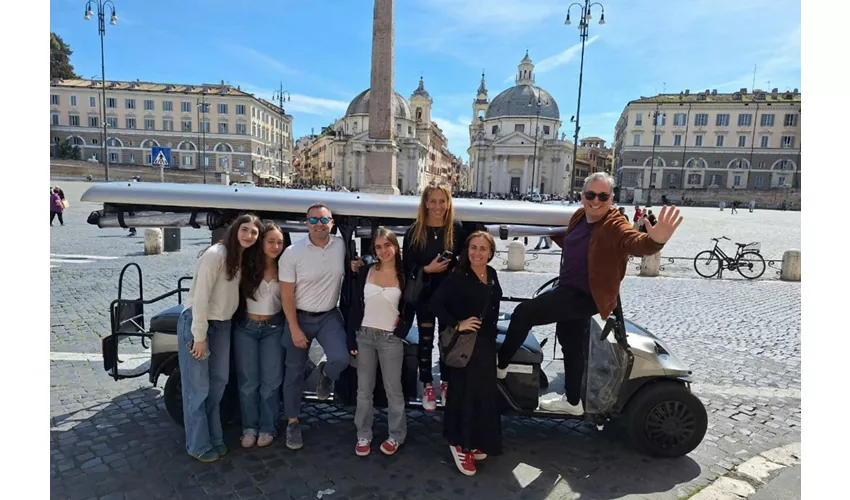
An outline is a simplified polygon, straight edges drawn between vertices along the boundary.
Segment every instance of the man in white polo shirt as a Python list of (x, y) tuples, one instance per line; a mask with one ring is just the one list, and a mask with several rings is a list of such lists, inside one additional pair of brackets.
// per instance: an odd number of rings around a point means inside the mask
[(304, 371), (311, 343), (315, 338), (324, 350), (327, 360), (319, 364), (320, 380), (317, 387), (317, 397), (323, 400), (329, 398), (333, 382), (350, 363), (343, 318), (337, 307), (345, 265), (345, 245), (341, 238), (330, 235), (333, 221), (330, 209), (322, 203), (315, 203), (308, 209), (306, 223), (310, 236), (294, 243), (284, 251), (279, 264), (279, 277), (282, 305), (286, 320), (282, 342), (286, 350), (286, 368), (283, 392), (285, 417), (288, 421), (286, 432), (286, 446), (297, 451), (303, 444), (298, 418), (300, 411), (304, 381)]

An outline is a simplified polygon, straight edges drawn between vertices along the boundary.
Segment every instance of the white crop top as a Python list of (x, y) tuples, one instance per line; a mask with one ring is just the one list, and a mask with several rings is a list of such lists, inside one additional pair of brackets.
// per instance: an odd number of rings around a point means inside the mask
[(362, 326), (373, 328), (389, 332), (393, 332), (399, 314), (398, 305), (401, 295), (401, 290), (397, 287), (381, 287), (372, 283), (366, 282), (364, 289), (364, 302), (365, 308), (362, 322)]
[(279, 281), (275, 279), (268, 281), (262, 280), (254, 294), (254, 299), (246, 297), (246, 305), (247, 313), (258, 315), (273, 315), (278, 313), (282, 310)]

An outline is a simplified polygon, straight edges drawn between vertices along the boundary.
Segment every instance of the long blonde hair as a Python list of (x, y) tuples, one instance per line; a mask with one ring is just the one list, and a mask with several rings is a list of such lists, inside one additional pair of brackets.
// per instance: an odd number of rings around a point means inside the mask
[(431, 183), (423, 190), (416, 220), (413, 224), (412, 239), (412, 247), (423, 248), (426, 246), (426, 231), (428, 210), (427, 206), (429, 194), (437, 190), (442, 191), (446, 198), (447, 202), (447, 207), (443, 222), (444, 236), (444, 250), (450, 250), (453, 248), (454, 238), (453, 230), (454, 226), (454, 215), (451, 191), (447, 185)]

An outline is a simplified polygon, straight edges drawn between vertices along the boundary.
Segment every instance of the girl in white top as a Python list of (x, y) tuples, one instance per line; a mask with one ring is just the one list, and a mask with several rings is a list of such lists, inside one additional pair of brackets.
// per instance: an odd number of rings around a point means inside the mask
[(245, 214), (238, 217), (228, 228), (223, 239), (202, 252), (193, 279), (184, 310), (178, 319), (178, 352), (187, 453), (203, 462), (213, 462), (228, 452), (223, 441), (219, 405), (229, 378), (231, 326), (231, 318), (238, 307), (239, 299), (240, 266), (244, 250), (254, 246), (262, 228), (260, 220), (252, 214)]
[(355, 418), (358, 439), (354, 452), (359, 456), (367, 456), (371, 450), (373, 411), (373, 395), (378, 364), (380, 365), (388, 402), (388, 418), (389, 436), (379, 448), (386, 455), (393, 455), (406, 438), (406, 424), (405, 401), (401, 381), (404, 353), (402, 337), (395, 335), (403, 307), (402, 295), (403, 283), (403, 271), (400, 248), (396, 234), (381, 226), (375, 234), (372, 255), (378, 262), (369, 262), (359, 267), (348, 319), (348, 341), (351, 354), (356, 356), (358, 385)]
[(240, 289), (245, 300), (245, 317), (237, 321), (234, 337), (235, 359), (238, 381), (243, 432), (241, 442), (243, 449), (255, 446), (265, 447), (272, 443), (276, 434), (276, 422), (280, 407), (280, 388), (283, 376), (283, 348), (281, 342), (284, 322), (278, 278), (278, 262), (289, 240), (279, 226), (270, 222), (264, 226), (261, 237), (261, 243), (244, 254)]

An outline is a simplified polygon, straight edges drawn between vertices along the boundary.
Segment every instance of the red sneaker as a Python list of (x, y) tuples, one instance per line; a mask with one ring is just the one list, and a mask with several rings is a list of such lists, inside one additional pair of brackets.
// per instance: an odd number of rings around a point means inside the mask
[(423, 391), (422, 402), (423, 409), (426, 411), (432, 412), (436, 410), (436, 399), (435, 390), (432, 384), (425, 387)]
[(380, 449), (385, 455), (393, 455), (398, 449), (401, 445), (397, 441), (392, 438), (389, 438), (381, 444)]
[(355, 449), (356, 455), (361, 456), (366, 456), (370, 454), (371, 450), (371, 441), (366, 439), (360, 438), (362, 439), (358, 439)]
[(474, 448), (473, 452), (472, 452), (476, 461), (481, 461), (487, 458), (489, 456), (488, 455), (480, 450)]
[(447, 396), (448, 386), (447, 382), (441, 382), (440, 390), (441, 392), (441, 404), (446, 407), (447, 401)]
[(473, 453), (465, 453), (460, 446), (449, 446), (456, 465), (459, 471), (466, 476), (472, 476), (476, 474), (475, 459)]

